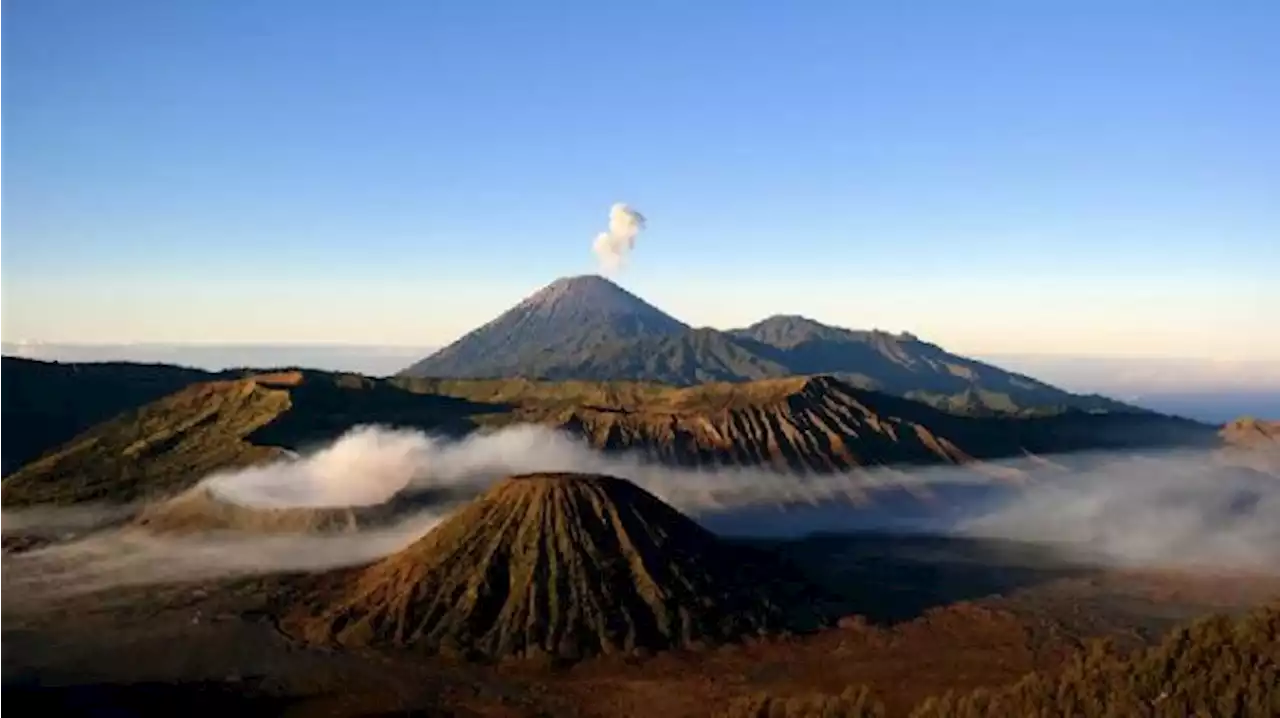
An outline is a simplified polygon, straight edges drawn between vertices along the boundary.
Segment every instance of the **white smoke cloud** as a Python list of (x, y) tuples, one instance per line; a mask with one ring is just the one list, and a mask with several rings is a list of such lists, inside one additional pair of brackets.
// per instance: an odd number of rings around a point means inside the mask
[(420, 432), (358, 425), (330, 445), (310, 455), (231, 472), (212, 475), (202, 482), (214, 496), (226, 501), (262, 508), (304, 507), (308, 508), (365, 506), (383, 503), (409, 484), (416, 475), (423, 475), (431, 470), (436, 447), (433, 440)]
[[(844, 474), (803, 476), (760, 469), (689, 469), (657, 465), (638, 457), (600, 453), (571, 436), (539, 426), (520, 426), (449, 441), (406, 430), (358, 426), (328, 446), (292, 460), (211, 476), (201, 484), (221, 500), (256, 508), (363, 506), (381, 504), (399, 495), (450, 489), (449, 500), (409, 501), (399, 524), (349, 534), (273, 536), (230, 533), (165, 536), (109, 527), (76, 540), (4, 557), (4, 587), (13, 595), (38, 603), (42, 595), (133, 585), (290, 571), (313, 571), (368, 562), (400, 549), (432, 528), (461, 500), (509, 474), (539, 471), (601, 473), (630, 479), (710, 528), (725, 535), (790, 537), (820, 531), (893, 530), (1014, 540), (1058, 547), (1066, 558), (1108, 565), (1276, 572), (1280, 566), (1280, 478), (1218, 464), (1211, 452), (1176, 452), (1144, 457), (1096, 455), (1058, 458), (1053, 466), (1041, 461), (1011, 461), (1000, 468), (1017, 471), (1023, 481), (1007, 482), (961, 467), (860, 470)], [(4, 513), (3, 525), (31, 531), (44, 522), (69, 527), (91, 524), (92, 510), (81, 514)], [(117, 512), (100, 514), (117, 523)]]
[(1023, 477), (1022, 483), (1008, 483), (962, 467), (913, 468), (909, 472), (887, 467), (836, 474), (803, 476), (757, 468), (679, 468), (651, 463), (636, 455), (603, 454), (568, 434), (529, 424), (452, 440), (374, 427), (357, 427), (329, 447), (290, 464), (261, 467), (209, 479), (221, 498), (248, 506), (333, 506), (383, 503), (398, 493), (446, 487), (476, 495), (496, 479), (512, 474), (541, 471), (596, 473), (626, 477), (718, 532), (736, 535), (798, 536), (817, 531), (894, 529), (992, 537), (1055, 545), (1076, 557), (1118, 565), (1190, 566), (1211, 563), (1251, 570), (1280, 565), (1280, 478), (1222, 464), (1209, 451), (1174, 451), (1145, 456), (1093, 454), (1059, 459), (1058, 463), (1019, 460), (1004, 462), (1000, 468)]
[(115, 505), (84, 504), (75, 506), (36, 506), (15, 510), (4, 510), (0, 526), (4, 535), (17, 535), (47, 538), (55, 538), (94, 530), (127, 520), (141, 507), (135, 504)]
[(1064, 480), (1040, 483), (1014, 494), (993, 511), (975, 515), (957, 526), (958, 532), (976, 536), (993, 536), (1054, 545), (1081, 559), (1131, 567), (1160, 566), (1272, 572), (1280, 569), (1280, 478), (1220, 464), (1205, 452), (1176, 452), (1154, 457), (1117, 459), (1095, 469), (1071, 475)]
[(290, 572), (315, 572), (365, 564), (405, 548), (443, 520), (445, 512), (422, 511), (406, 517), (395, 524), (354, 534), (316, 535), (259, 535), (218, 532), (177, 536), (157, 536), (133, 527), (90, 535), (68, 543), (56, 544), (14, 555), (5, 555), (2, 579), (5, 610), (44, 607), (52, 601), (116, 588), (194, 582)]
[[(222, 501), (261, 509), (370, 506), (385, 503), (398, 494), (445, 488), (458, 493), (478, 494), (493, 482), (511, 474), (560, 471), (613, 475), (628, 478), (681, 509), (693, 513), (718, 510), (749, 504), (809, 504), (831, 500), (852, 504), (864, 502), (867, 491), (878, 487), (940, 482), (940, 477), (889, 471), (863, 471), (803, 478), (762, 468), (683, 469), (646, 461), (639, 455), (603, 454), (568, 434), (539, 425), (519, 425), (457, 439), (433, 437), (417, 431), (374, 426), (357, 426), (324, 448), (297, 458), (209, 476), (200, 485)], [(983, 477), (952, 468), (950, 481), (979, 482)]]
[(593, 245), (593, 250), (597, 256), (603, 271), (612, 272), (622, 268), (630, 251), (634, 248), (636, 237), (646, 226), (646, 218), (641, 214), (624, 203), (615, 203), (610, 207), (608, 230), (597, 235)]

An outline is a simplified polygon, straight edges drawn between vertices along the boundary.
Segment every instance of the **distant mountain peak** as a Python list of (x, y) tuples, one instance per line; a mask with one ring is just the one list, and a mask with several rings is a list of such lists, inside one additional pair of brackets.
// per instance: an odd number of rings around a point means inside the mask
[(681, 335), (689, 331), (688, 326), (611, 281), (598, 275), (578, 275), (558, 279), (526, 297), (512, 308), (448, 346), (418, 362), (401, 373), (411, 376), (490, 377), (541, 375), (539, 371), (530, 371), (530, 364), (545, 356), (579, 352), (619, 342)]
[(590, 287), (602, 287), (622, 289), (617, 283), (599, 274), (581, 274), (561, 277), (552, 281), (537, 293), (550, 292), (556, 290)]
[[(610, 315), (639, 314), (646, 315), (665, 314), (640, 298), (610, 280), (598, 275), (578, 275), (559, 278), (522, 300), (513, 310), (525, 309), (543, 313), (556, 313)], [(673, 323), (677, 321), (667, 316)]]
[(879, 329), (863, 330), (854, 330), (827, 324), (799, 314), (776, 314), (767, 317), (747, 327), (732, 331), (735, 335), (777, 346), (793, 346), (810, 341), (867, 341), (871, 339), (906, 341), (916, 342), (920, 341), (915, 335), (905, 332), (896, 334)]
[(750, 326), (755, 326), (785, 324), (806, 324), (827, 326), (815, 320), (800, 314), (784, 314), (780, 313), (769, 316)]
[(525, 301), (544, 300), (566, 295), (572, 295), (587, 292), (618, 293), (631, 294), (616, 283), (602, 276), (593, 274), (584, 274), (558, 278), (526, 298)]
[(777, 314), (765, 318), (747, 327), (732, 331), (735, 335), (775, 346), (789, 347), (815, 340), (846, 340), (865, 335), (865, 333), (827, 325), (799, 314)]

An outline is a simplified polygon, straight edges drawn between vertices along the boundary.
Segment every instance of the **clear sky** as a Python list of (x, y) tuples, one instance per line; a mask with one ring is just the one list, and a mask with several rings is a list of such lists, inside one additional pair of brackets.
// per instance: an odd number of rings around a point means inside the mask
[(691, 324), (729, 327), (777, 313), (802, 313), (833, 324), (912, 331), (955, 351), (1277, 358), (1280, 347), (1280, 2), (1155, 0), (832, 2), (551, 2), (287, 0), (208, 2), (161, 0), (7, 0), (3, 7), (3, 330), (4, 340), (437, 344), (448, 342), (558, 276), (594, 271), (591, 242), (613, 201), (626, 201), (650, 217), (619, 283)]

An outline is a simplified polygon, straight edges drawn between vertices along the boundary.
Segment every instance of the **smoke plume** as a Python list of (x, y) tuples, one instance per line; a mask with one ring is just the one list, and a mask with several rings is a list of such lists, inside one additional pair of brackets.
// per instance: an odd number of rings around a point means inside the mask
[(636, 237), (645, 228), (646, 220), (644, 216), (624, 203), (616, 203), (610, 208), (608, 230), (597, 235), (593, 245), (593, 250), (598, 258), (603, 271), (612, 272), (622, 268), (630, 251), (634, 248)]

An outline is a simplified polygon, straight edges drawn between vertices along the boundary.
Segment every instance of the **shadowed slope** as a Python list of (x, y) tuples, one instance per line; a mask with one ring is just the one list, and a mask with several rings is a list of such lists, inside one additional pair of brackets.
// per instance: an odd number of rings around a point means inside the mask
[(404, 551), (362, 570), (336, 574), (316, 582), (303, 605), (287, 611), (281, 626), (308, 641), (354, 646), (373, 645), (409, 646), (428, 652), (459, 652), (493, 657), (549, 655), (564, 658), (638, 649), (661, 649), (728, 640), (764, 631), (816, 626), (817, 613), (806, 602), (808, 588), (768, 554), (728, 546), (655, 497), (627, 481), (609, 477), (566, 474), (534, 474), (506, 479)]
[(0, 362), (3, 385), (3, 417), (4, 421), (2, 473), (6, 475), (93, 426), (120, 413), (161, 398), (191, 384), (215, 378), (210, 373), (183, 367), (159, 364), (135, 364), (120, 362), (88, 363), (58, 363), (5, 356)]
[(46, 503), (64, 504), (98, 500), (124, 502), (179, 494), (212, 472), (283, 459), (289, 451), (329, 442), (355, 425), (373, 423), (412, 427), (445, 434), (462, 434), (476, 426), (469, 416), (505, 410), (503, 406), (479, 405), (461, 398), (407, 392), (388, 383), (359, 376), (293, 370), (253, 375), (245, 379), (198, 383), (97, 425), (48, 455), (21, 468), (3, 481), (3, 500), (6, 507)]
[(61, 504), (97, 500), (124, 502), (182, 489), (213, 470), (253, 464), (282, 456), (277, 448), (250, 444), (244, 438), (290, 408), (289, 392), (250, 380), (200, 383), (99, 425), (5, 479), (2, 489), (5, 507), (43, 503)]

